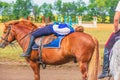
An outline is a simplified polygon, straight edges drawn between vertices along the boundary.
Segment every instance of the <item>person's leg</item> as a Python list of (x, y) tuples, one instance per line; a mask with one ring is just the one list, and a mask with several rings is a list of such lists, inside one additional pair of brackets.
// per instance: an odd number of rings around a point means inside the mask
[(98, 76), (99, 79), (110, 76), (112, 75), (109, 75), (109, 56), (112, 48), (115, 42), (120, 39), (120, 31), (116, 32), (118, 33), (112, 33), (105, 46), (104, 54), (103, 67), (102, 73)]
[(40, 28), (37, 30), (33, 32), (32, 32), (31, 36), (32, 34), (35, 38), (43, 36), (46, 36), (54, 33), (52, 29), (52, 25), (50, 25)]
[(29, 45), (25, 53), (24, 53), (19, 56), (24, 57), (29, 57), (32, 50), (32, 45), (33, 47), (35, 37), (31, 35)]
[(112, 33), (105, 46), (104, 50), (104, 54), (103, 65), (102, 72), (98, 77), (98, 79), (101, 79), (105, 77), (109, 77), (110, 76), (109, 73), (109, 58), (110, 52), (115, 42), (115, 37), (117, 36), (113, 33)]
[(31, 34), (29, 45), (25, 53), (21, 54), (21, 57), (29, 57), (32, 50), (32, 47), (34, 43), (34, 39), (38, 37), (49, 35), (54, 33), (53, 32), (50, 26), (45, 26), (47, 27), (40, 28)]
[(104, 50), (104, 54), (103, 65), (101, 74), (98, 76), (98, 79), (102, 79), (102, 78), (110, 76), (109, 75), (109, 55), (110, 51), (106, 48)]

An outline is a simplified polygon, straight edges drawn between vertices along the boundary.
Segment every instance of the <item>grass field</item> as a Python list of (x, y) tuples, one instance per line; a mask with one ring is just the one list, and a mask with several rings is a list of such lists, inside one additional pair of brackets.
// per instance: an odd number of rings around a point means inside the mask
[[(102, 57), (103, 53), (103, 51), (104, 45), (112, 31), (113, 31), (113, 24), (98, 24), (97, 26), (99, 27), (95, 28), (85, 28), (85, 30), (84, 31), (89, 34), (97, 38), (99, 42), (100, 46), (100, 54), (102, 59), (103, 55)], [(6, 48), (2, 49), (0, 49), (0, 61), (16, 61), (23, 62), (24, 60), (24, 58), (22, 58), (19, 56), (22, 52), (22, 51), (18, 44), (16, 42), (16, 47), (7, 46)], [(1, 23), (0, 24), (0, 35), (1, 37), (4, 25)]]

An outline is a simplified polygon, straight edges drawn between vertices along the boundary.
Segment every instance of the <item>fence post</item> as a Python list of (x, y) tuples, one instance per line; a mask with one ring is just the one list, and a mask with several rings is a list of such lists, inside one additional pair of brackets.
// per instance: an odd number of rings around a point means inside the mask
[(45, 23), (45, 18), (46, 17), (42, 16), (42, 23)]
[(97, 17), (95, 16), (93, 16), (93, 26), (96, 27), (97, 27)]
[(72, 18), (73, 17), (69, 16), (69, 23), (72, 27)]
[(59, 15), (58, 17), (58, 21), (60, 24), (61, 20), (61, 15)]
[(75, 24), (79, 23), (78, 22), (78, 16), (76, 16), (76, 20)]
[(67, 16), (64, 16), (64, 23), (67, 23)]
[(82, 16), (78, 16), (78, 24), (81, 25), (82, 25)]

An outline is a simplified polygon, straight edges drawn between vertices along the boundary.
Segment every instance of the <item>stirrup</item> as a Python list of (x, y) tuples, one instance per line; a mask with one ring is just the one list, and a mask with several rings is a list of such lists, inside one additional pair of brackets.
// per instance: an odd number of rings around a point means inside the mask
[(26, 54), (24, 53), (19, 56), (21, 57), (30, 57), (30, 54)]

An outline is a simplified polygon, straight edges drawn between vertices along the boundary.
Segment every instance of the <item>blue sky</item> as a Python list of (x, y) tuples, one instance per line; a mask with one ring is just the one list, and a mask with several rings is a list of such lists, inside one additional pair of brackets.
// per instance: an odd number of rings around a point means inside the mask
[[(53, 3), (57, 0), (33, 0), (35, 4), (41, 5), (42, 4), (45, 2), (48, 3)], [(78, 0), (62, 0), (62, 2), (69, 2), (76, 1)], [(3, 1), (11, 3), (13, 1), (17, 1), (15, 0), (0, 0)], [(88, 2), (90, 0), (85, 0), (83, 1)]]

